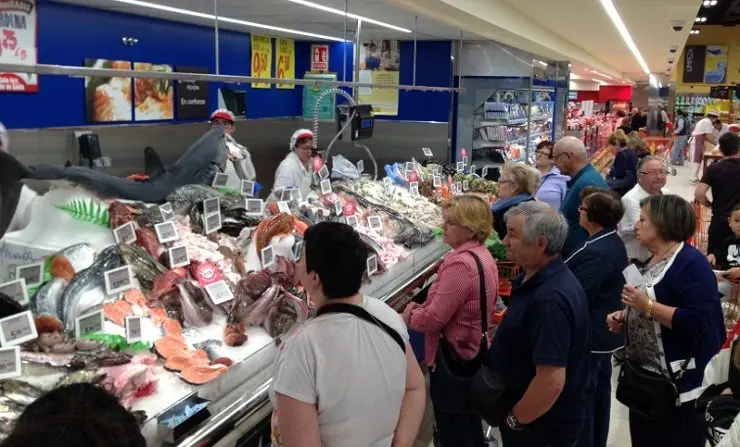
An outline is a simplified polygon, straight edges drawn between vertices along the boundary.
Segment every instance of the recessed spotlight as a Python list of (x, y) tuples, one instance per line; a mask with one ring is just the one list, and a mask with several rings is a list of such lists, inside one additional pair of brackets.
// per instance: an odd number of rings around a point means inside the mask
[(700, 33), (701, 32), (697, 29), (692, 29), (690, 32), (690, 34), (696, 35)]
[(710, 0), (709, 5), (710, 6), (716, 6), (718, 3), (718, 1), (716, 0)]
[(701, 20), (699, 20), (703, 23), (707, 21), (707, 17), (701, 17)]

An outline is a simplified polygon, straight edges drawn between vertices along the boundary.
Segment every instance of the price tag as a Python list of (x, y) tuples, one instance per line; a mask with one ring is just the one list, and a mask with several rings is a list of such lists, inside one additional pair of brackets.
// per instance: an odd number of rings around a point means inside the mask
[(341, 202), (338, 197), (334, 202), (334, 206), (335, 214), (338, 216), (342, 215), (343, 211), (343, 207)]
[(345, 220), (346, 224), (352, 227), (357, 227), (358, 223), (357, 218), (355, 215), (350, 215), (352, 216), (345, 216)]
[(457, 194), (461, 194), (463, 190), (463, 186), (461, 182), (457, 181), (455, 185), (455, 189)]
[(372, 229), (376, 231), (381, 232), (383, 228), (382, 219), (378, 216), (369, 216), (368, 219), (368, 226)]
[(405, 166), (405, 170), (408, 171), (413, 171), (415, 168), (415, 162), (411, 161), (410, 162), (406, 162)]
[(275, 261), (273, 246), (269, 245), (261, 250), (261, 255), (262, 269), (267, 268), (272, 265)]
[(21, 278), (1, 284), (0, 285), (0, 293), (4, 294), (17, 302), (22, 305), (27, 305), (29, 301), (29, 298), (25, 281), (25, 279)]
[(189, 254), (186, 245), (178, 245), (168, 249), (168, 252), (170, 263), (169, 265), (171, 269), (178, 267), (188, 266), (191, 262), (189, 256)]
[(208, 235), (221, 229), (222, 227), (222, 221), (220, 212), (217, 212), (203, 217), (203, 221), (204, 229), (205, 234)]
[(220, 280), (213, 283), (206, 285), (205, 288), (206, 291), (210, 297), (214, 304), (219, 305), (226, 302), (233, 300), (234, 296), (230, 288), (224, 280)]
[(300, 241), (297, 241), (293, 248), (293, 255), (296, 262), (300, 259), (304, 242), (302, 240), (298, 240)]
[(157, 236), (160, 243), (166, 243), (178, 240), (179, 238), (179, 234), (175, 225), (174, 222), (169, 222), (169, 221), (154, 225)]
[(104, 319), (105, 319), (103, 311), (99, 311), (80, 316), (75, 321), (75, 334), (77, 339), (87, 335), (94, 333), (102, 332), (104, 327)]
[(221, 173), (217, 173), (214, 177), (212, 184), (212, 187), (224, 187), (228, 184), (229, 177), (227, 174)]
[(464, 165), (468, 165), (468, 157), (464, 154), (463, 153), (462, 160)]
[(367, 260), (367, 270), (368, 276), (372, 276), (374, 274), (378, 271), (378, 266), (377, 259), (376, 255), (371, 255)]
[(41, 284), (43, 280), (43, 271), (44, 263), (37, 263), (16, 267), (15, 279), (19, 279), (21, 278), (25, 279), (26, 287), (29, 288), (35, 287)]
[(4, 348), (0, 349), (0, 380), (3, 380), (21, 376), (22, 372), (21, 365), (20, 346), (14, 346), (12, 347)]
[(300, 202), (303, 200), (302, 197), (302, 193), (300, 189), (296, 188), (295, 188), (291, 190), (291, 192), (290, 196), (291, 200)]
[(362, 174), (364, 171), (364, 162), (363, 160), (359, 160), (357, 163), (357, 168), (359, 173)]
[(136, 241), (136, 236), (134, 223), (130, 221), (113, 230), (114, 238), (117, 244), (130, 244)]
[(319, 177), (322, 180), (327, 179), (329, 176), (329, 171), (325, 164), (323, 165), (321, 169), (318, 171)]
[(0, 319), (0, 345), (4, 347), (18, 345), (37, 338), (38, 336), (35, 325), (33, 316), (31, 311), (26, 311)]
[(419, 197), (418, 183), (414, 182), (413, 182), (409, 184), (410, 192), (412, 196), (412, 197), (417, 198)]
[(457, 188), (456, 184), (451, 184), (450, 187), (450, 191), (453, 195), (457, 195)]
[(470, 169), (470, 173), (473, 174), (475, 174), (476, 170), (476, 166), (475, 165), (471, 165)]
[(468, 191), (469, 189), (469, 182), (468, 180), (464, 180), (462, 183), (462, 190), (464, 191)]
[(488, 174), (488, 167), (483, 167), (481, 176), (484, 178), (486, 178)]
[(291, 199), (292, 188), (286, 188), (281, 191), (281, 195), (280, 197), (281, 201), (290, 201)]
[(332, 192), (331, 182), (329, 179), (325, 179), (320, 182), (320, 186), (321, 194), (324, 195), (328, 194)]
[(217, 196), (212, 198), (206, 199), (203, 202), (203, 215), (209, 215), (215, 213), (220, 212), (220, 200)]
[(442, 181), (441, 177), (437, 176), (434, 176), (433, 179), (433, 187), (437, 188), (441, 187), (442, 183)]
[(277, 203), (278, 211), (281, 213), (290, 213), (291, 211), (287, 201), (280, 201), (278, 202)]
[(245, 196), (252, 197), (254, 196), (255, 183), (252, 181), (245, 180), (241, 180), (241, 194)]
[(130, 289), (134, 286), (132, 268), (128, 265), (114, 269), (109, 270), (104, 273), (105, 286), (107, 295), (114, 295), (124, 291)]
[(264, 213), (264, 201), (261, 199), (245, 199), (245, 206), (247, 215), (258, 216), (262, 216)]
[(130, 343), (134, 343), (143, 340), (142, 327), (142, 318), (139, 316), (129, 316), (125, 318), (125, 328), (126, 340)]
[(423, 153), (426, 157), (433, 157), (433, 153), (431, 149), (427, 147), (423, 147), (422, 149)]
[(456, 163), (456, 170), (459, 172), (463, 172), (464, 170), (465, 163), (462, 161)]
[(167, 221), (171, 220), (174, 216), (174, 213), (171, 205), (168, 201), (166, 203), (159, 206), (159, 209), (162, 216), (163, 221)]

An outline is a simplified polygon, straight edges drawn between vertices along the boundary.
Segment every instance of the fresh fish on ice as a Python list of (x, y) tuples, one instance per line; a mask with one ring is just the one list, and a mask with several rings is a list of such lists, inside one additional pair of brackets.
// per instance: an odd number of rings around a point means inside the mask
[(84, 367), (85, 362), (83, 358), (71, 353), (66, 354), (37, 352), (21, 351), (21, 361), (56, 367), (62, 367), (74, 369)]
[(137, 245), (119, 244), (118, 249), (124, 264), (130, 265), (133, 271), (140, 283), (143, 289), (147, 291), (151, 291), (156, 277), (168, 271), (165, 267), (155, 259), (145, 250)]
[(12, 401), (18, 404), (26, 406), (32, 403), (44, 393), (44, 391), (25, 382), (14, 379), (8, 379), (3, 382), (3, 396)]
[(59, 310), (59, 303), (65, 289), (69, 284), (65, 279), (59, 278), (54, 278), (48, 281), (38, 288), (36, 292), (30, 300), (30, 309), (34, 315), (50, 315), (60, 319)]
[(61, 387), (74, 384), (88, 383), (89, 384), (96, 384), (102, 380), (106, 374), (95, 370), (80, 370), (68, 374), (64, 377), (57, 383), (56, 387)]
[(87, 243), (79, 243), (65, 248), (51, 256), (53, 257), (62, 256), (67, 259), (72, 266), (76, 273), (88, 268), (92, 265), (98, 255), (98, 251), (91, 245)]

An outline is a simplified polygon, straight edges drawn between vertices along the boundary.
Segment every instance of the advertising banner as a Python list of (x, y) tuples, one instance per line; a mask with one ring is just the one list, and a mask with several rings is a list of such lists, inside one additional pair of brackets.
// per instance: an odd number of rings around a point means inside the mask
[[(288, 39), (276, 38), (276, 48), (277, 52), (276, 57), (276, 77), (280, 79), (295, 79), (295, 44), (293, 40)], [(275, 88), (284, 89), (295, 89), (295, 84), (277, 84)]]
[[(173, 81), (168, 79), (142, 78), (134, 78), (134, 121), (143, 121), (170, 120), (174, 118), (174, 96)], [(171, 73), (173, 69), (172, 65), (162, 64), (154, 64), (146, 62), (134, 62), (134, 70), (139, 71), (164, 72)]]
[[(37, 0), (0, 0), (0, 62), (14, 64), (33, 65), (37, 63)], [(38, 75), (25, 73), (8, 73), (0, 72), (0, 92), (38, 92)]]
[[(264, 36), (252, 34), (251, 37), (251, 76), (256, 77), (262, 77), (266, 78), (271, 77), (272, 69), (272, 38), (268, 36)], [(267, 89), (271, 88), (271, 83), (252, 83), (252, 88), (260, 88)]]
[(328, 72), (329, 68), (329, 45), (311, 45), (311, 66), (310, 68), (311, 72)]
[[(133, 117), (132, 100), (132, 79), (127, 77), (85, 77), (85, 109), (86, 121), (94, 123), (132, 121)], [(132, 66), (131, 62), (127, 61), (87, 58), (84, 62), (85, 67), (109, 69), (131, 70)]]
[[(360, 73), (357, 82), (362, 83), (393, 85), (399, 85), (400, 77), (400, 46), (397, 40), (375, 40), (362, 43), (360, 50)], [(371, 104), (376, 115), (398, 116), (399, 89), (371, 88), (359, 88), (359, 94), (360, 102), (364, 104)]]
[(683, 83), (704, 83), (704, 78), (706, 51), (707, 47), (703, 45), (691, 45), (685, 47), (683, 70)]
[[(176, 90), (177, 98), (176, 114), (178, 119), (206, 119), (210, 116), (209, 97), (209, 83), (202, 81), (188, 81), (178, 80)], [(208, 73), (208, 67), (186, 66), (178, 66), (175, 71), (189, 73)]]
[(706, 47), (706, 59), (705, 66), (704, 83), (711, 84), (721, 84), (726, 83), (728, 59), (728, 46), (718, 45), (710, 45)]
[[(321, 93), (332, 88), (327, 86), (320, 86), (317, 84), (314, 86), (304, 86), (303, 91), (303, 105), (302, 110), (304, 119), (311, 121), (313, 120), (316, 101)], [(335, 108), (336, 94), (327, 94), (321, 101), (318, 111), (318, 117), (320, 121), (329, 122), (334, 122), (335, 118)], [(337, 81), (337, 74), (322, 74), (306, 72), (303, 79), (312, 80)]]

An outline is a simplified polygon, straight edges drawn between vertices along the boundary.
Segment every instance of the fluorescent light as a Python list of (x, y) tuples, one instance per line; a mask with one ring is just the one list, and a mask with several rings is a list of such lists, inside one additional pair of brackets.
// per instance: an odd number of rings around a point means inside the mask
[(548, 65), (547, 63), (536, 59), (532, 59), (533, 63), (537, 63), (545, 67), (549, 66)]
[(593, 78), (592, 81), (597, 83), (601, 85), (608, 85), (608, 83), (604, 81), (599, 79)]
[[(344, 42), (344, 39), (330, 36), (291, 29), (257, 23), (226, 17), (218, 16), (219, 22), (231, 23), (244, 26), (297, 35), (340, 42)], [(210, 20), (216, 20), (215, 16), (210, 14), (153, 3), (137, 0), (111, 0), (111, 1), (139, 7), (153, 9), (167, 12)]]
[(656, 76), (651, 73), (649, 75), (649, 79), (650, 85), (654, 87), (658, 87), (660, 83), (659, 82)]
[(293, 3), (321, 10), (327, 12), (343, 16), (354, 19), (373, 24), (405, 33), (412, 33), (412, 31), (408, 29), (400, 27), (376, 20), (354, 14), (338, 9), (322, 5), (305, 0), (287, 0)]
[(595, 70), (590, 70), (591, 72), (597, 75), (608, 79), (615, 80), (616, 80), (614, 77), (601, 73)]
[(626, 44), (632, 53), (642, 69), (646, 74), (650, 74), (650, 71), (644, 59), (637, 48), (630, 34), (611, 0), (600, 0), (603, 7), (604, 8)]

